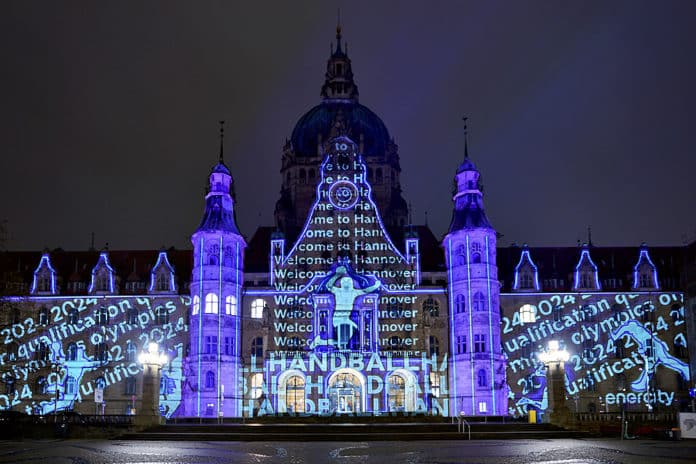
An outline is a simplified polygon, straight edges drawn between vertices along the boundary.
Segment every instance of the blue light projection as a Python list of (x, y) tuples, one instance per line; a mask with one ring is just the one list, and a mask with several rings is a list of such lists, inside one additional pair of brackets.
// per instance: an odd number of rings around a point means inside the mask
[[(189, 296), (176, 296), (172, 298), (142, 296), (126, 297), (29, 297), (25, 302), (39, 302), (47, 307), (50, 317), (44, 326), (32, 317), (27, 317), (0, 332), (5, 348), (0, 355), (0, 364), (5, 382), (11, 379), (13, 393), (0, 394), (0, 409), (12, 408), (35, 414), (45, 414), (75, 409), (78, 403), (92, 402), (95, 389), (99, 386), (117, 394), (105, 395), (121, 413), (130, 413), (138, 390), (135, 382), (141, 380), (142, 368), (137, 362), (137, 353), (154, 341), (168, 351), (171, 362), (163, 367), (163, 376), (166, 380), (160, 399), (167, 418), (174, 414), (180, 403), (182, 379), (181, 365), (184, 346), (188, 337), (188, 330), (183, 317), (190, 303)], [(102, 313), (108, 314), (108, 324), (102, 317)]]
[(686, 347), (686, 340), (682, 330), (683, 319), (679, 316), (683, 310), (683, 298), (681, 294), (636, 292), (632, 293), (529, 294), (507, 295), (521, 306), (525, 304), (534, 303), (538, 317), (534, 323), (523, 323), (518, 311), (513, 314), (506, 312), (502, 320), (503, 347), (508, 357), (507, 374), (510, 389), (509, 414), (524, 415), (530, 406), (543, 411), (545, 407), (545, 381), (542, 377), (543, 364), (537, 359), (537, 354), (544, 349), (549, 340), (559, 340), (571, 354), (566, 366), (566, 389), (568, 397), (578, 400), (577, 408), (609, 408), (622, 403), (651, 408), (655, 403), (671, 407), (676, 400), (674, 389), (664, 390), (650, 381), (660, 366), (676, 372), (685, 381), (689, 380), (688, 364), (670, 351), (670, 345)]

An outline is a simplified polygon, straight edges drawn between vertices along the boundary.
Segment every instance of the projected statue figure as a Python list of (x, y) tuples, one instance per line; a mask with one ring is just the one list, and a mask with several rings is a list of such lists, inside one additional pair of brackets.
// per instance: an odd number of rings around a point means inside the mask
[[(645, 368), (640, 371), (640, 377), (631, 383), (632, 390), (638, 392), (643, 392), (648, 390), (650, 377), (656, 370), (659, 365), (663, 365), (679, 373), (685, 381), (689, 379), (689, 369), (687, 364), (670, 354), (667, 344), (652, 333), (645, 327), (636, 320), (629, 320), (613, 331), (611, 335), (614, 340), (627, 336), (634, 340), (638, 346), (638, 351), (643, 357)], [(653, 360), (649, 360), (648, 351), (652, 343)]]
[[(332, 323), (337, 336), (336, 345), (339, 349), (347, 349), (349, 342), (358, 326), (351, 318), (356, 298), (362, 295), (370, 293), (374, 291), (380, 287), (381, 283), (378, 279), (371, 286), (364, 288), (355, 288), (352, 277), (348, 275), (347, 270), (345, 266), (338, 266), (334, 274), (326, 284), (326, 288), (335, 296), (335, 305)], [(336, 280), (339, 280), (339, 286), (335, 286)]]

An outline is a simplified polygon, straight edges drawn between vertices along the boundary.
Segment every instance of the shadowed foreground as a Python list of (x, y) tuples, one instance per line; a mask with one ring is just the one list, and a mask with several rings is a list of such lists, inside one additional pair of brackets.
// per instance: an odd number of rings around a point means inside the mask
[(235, 442), (198, 442), (75, 440), (48, 440), (42, 441), (0, 442), (0, 462), (15, 463), (35, 463), (50, 458), (51, 464), (122, 463), (142, 464), (149, 463), (240, 463), (322, 463), (326, 462), (347, 463), (542, 463), (566, 464), (629, 463), (688, 463), (696, 461), (696, 441), (667, 442), (641, 440), (625, 441), (606, 439), (559, 439), (555, 440), (525, 440), (370, 442), (313, 443)]

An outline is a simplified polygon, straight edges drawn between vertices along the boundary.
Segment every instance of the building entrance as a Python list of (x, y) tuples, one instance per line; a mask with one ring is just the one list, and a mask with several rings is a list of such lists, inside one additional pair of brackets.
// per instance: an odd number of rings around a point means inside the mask
[(328, 388), (328, 394), (331, 404), (331, 411), (337, 414), (352, 414), (361, 412), (362, 388), (360, 380), (355, 374), (348, 372), (342, 372), (330, 377)]

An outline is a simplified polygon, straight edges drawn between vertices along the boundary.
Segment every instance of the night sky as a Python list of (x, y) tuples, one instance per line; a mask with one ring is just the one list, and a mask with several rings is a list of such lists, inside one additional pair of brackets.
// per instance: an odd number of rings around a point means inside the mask
[(139, 2), (3, 2), (0, 17), (0, 220), (5, 220), (7, 250), (26, 250), (61, 247), (67, 250), (87, 249), (93, 230), (98, 248), (108, 242), (111, 249), (185, 248), (202, 215), (207, 176), (218, 155), (218, 119), (226, 119), (225, 158), (236, 182), (238, 224), (249, 239), (258, 225), (273, 225), (273, 208), (279, 195), (281, 149), (299, 118), (318, 102), (338, 9), (362, 103), (381, 116), (400, 149), (404, 197), (413, 204), (414, 223), (428, 222), (438, 238), (445, 233), (451, 214), (451, 180), (463, 156), (462, 115), (469, 116), (469, 152), (482, 173), (488, 218), (503, 236), (499, 243), (526, 242), (533, 246), (571, 246), (586, 238), (589, 225), (595, 245), (677, 245), (696, 238), (694, 128), (696, 101), (696, 2), (599, 1), (279, 2)]

